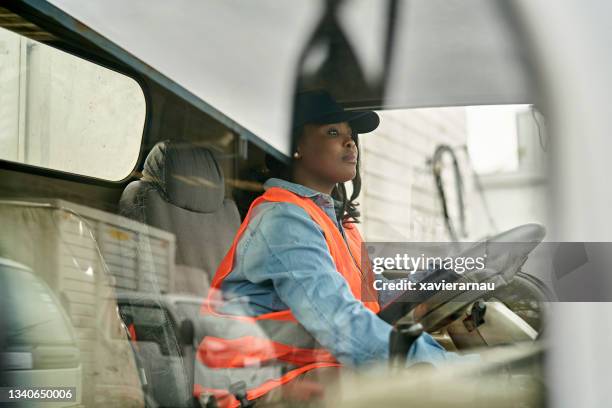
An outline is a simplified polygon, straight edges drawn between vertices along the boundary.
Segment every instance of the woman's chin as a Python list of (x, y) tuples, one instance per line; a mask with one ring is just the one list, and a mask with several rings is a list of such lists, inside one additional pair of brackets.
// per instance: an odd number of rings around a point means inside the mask
[(352, 168), (354, 169), (351, 171), (347, 171), (343, 172), (341, 176), (339, 177), (338, 178), (339, 181), (337, 182), (342, 183), (347, 182), (353, 180), (356, 176), (356, 168)]

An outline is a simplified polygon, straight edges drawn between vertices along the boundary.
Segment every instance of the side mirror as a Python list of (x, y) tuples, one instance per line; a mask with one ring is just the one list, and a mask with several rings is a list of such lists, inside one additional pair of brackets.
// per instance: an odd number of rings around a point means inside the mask
[(194, 327), (193, 323), (190, 319), (186, 319), (181, 322), (180, 327), (180, 340), (183, 345), (192, 345), (194, 337)]

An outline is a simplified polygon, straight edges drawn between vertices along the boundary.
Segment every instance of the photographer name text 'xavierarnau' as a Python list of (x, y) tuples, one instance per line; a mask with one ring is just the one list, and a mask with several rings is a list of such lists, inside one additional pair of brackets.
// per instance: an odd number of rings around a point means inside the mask
[(390, 291), (411, 291), (415, 290), (426, 291), (467, 291), (471, 290), (476, 291), (490, 291), (495, 290), (495, 283), (489, 282), (447, 282), (443, 280), (440, 282), (412, 282), (405, 278), (392, 281), (386, 281), (376, 280), (372, 283), (375, 290)]

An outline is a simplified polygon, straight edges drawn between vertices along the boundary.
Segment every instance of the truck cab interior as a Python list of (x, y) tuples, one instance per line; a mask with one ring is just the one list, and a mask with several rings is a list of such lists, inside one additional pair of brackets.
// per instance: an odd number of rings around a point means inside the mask
[[(331, 0), (301, 6), (299, 13), (265, 2), (234, 17), (226, 6), (205, 2), (178, 16), (158, 5), (146, 10), (114, 0), (102, 8), (80, 6), (78, 1), (5, 1), (0, 8), (0, 130), (0, 257), (24, 265), (50, 288), (70, 319), (80, 353), (82, 383), (77, 385), (79, 400), (65, 405), (198, 406), (208, 402), (192, 399), (194, 347), (206, 331), (191, 314), (177, 312), (175, 294), (192, 305), (206, 296), (210, 281), (252, 201), (263, 192), (263, 182), (270, 176), (265, 164), (266, 155), (288, 162), (292, 149), (288, 134), (296, 91), (306, 89), (327, 89), (346, 109), (372, 109), (382, 114), (430, 108), (450, 109), (476, 105), (530, 104), (549, 119), (548, 89), (533, 49), (518, 25), (519, 13), (501, 2), (415, 2), (391, 0), (377, 3)], [(499, 242), (528, 242), (534, 245), (519, 248), (515, 263), (507, 253), (498, 255), (509, 265), (497, 290), (474, 297), (454, 297), (440, 292), (424, 302), (427, 312), (419, 321), (449, 351), (480, 353), (477, 365), (450, 368), (441, 374), (406, 372), (397, 367), (373, 381), (354, 373), (326, 404), (333, 406), (369, 406), (376, 403), (423, 406), (446, 406), (434, 391), (436, 381), (448, 384), (448, 396), (469, 406), (546, 406), (547, 384), (544, 359), (550, 339), (547, 306), (554, 297), (542, 280), (524, 266), (531, 252), (545, 238), (546, 228), (533, 224), (469, 238), (479, 246)], [(428, 191), (435, 192), (432, 148), (423, 148), (415, 158), (425, 170), (413, 177), (427, 177)], [(6, 358), (37, 353), (35, 342), (26, 349), (11, 345), (11, 334), (0, 338)], [(449, 218), (459, 217), (453, 207), (445, 224), (438, 194), (432, 200), (437, 227), (448, 240)], [(140, 28), (115, 13), (125, 6), (134, 17), (141, 13), (162, 26)], [(231, 25), (227, 47), (217, 38), (205, 46), (193, 39)], [(401, 309), (395, 324), (414, 324), (414, 305)], [(424, 139), (445, 140), (443, 123), (422, 132)], [(394, 225), (413, 241), (427, 240), (404, 225)], [(230, 25), (250, 16), (262, 18), (260, 24)], [(393, 173), (378, 180), (382, 186), (390, 178), (402, 184), (404, 174)], [(283, 36), (286, 29), (292, 46), (273, 45)], [(281, 17), (288, 15), (273, 31), (269, 20)], [(38, 376), (19, 375), (35, 387)], [(454, 206), (456, 196), (451, 193), (445, 205)], [(204, 28), (189, 14), (202, 16)], [(246, 45), (253, 34), (253, 51)], [(166, 30), (171, 42), (160, 39)], [(376, 194), (376, 180), (368, 192)]]

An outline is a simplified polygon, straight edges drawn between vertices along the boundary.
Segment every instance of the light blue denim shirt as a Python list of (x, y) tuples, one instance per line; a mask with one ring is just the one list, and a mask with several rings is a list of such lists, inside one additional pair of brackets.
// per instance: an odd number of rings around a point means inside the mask
[[(253, 210), (249, 224), (237, 245), (233, 270), (225, 279), (221, 287), (225, 301), (224, 313), (254, 315), (290, 309), (296, 318), (314, 338), (344, 364), (354, 366), (372, 363), (388, 359), (389, 339), (391, 326), (378, 317), (353, 296), (347, 283), (337, 271), (321, 229), (302, 208), (290, 203), (278, 202), (267, 202), (259, 205)], [(332, 197), (300, 185), (272, 178), (265, 183), (264, 188), (279, 187), (311, 199), (332, 219), (342, 232), (342, 227), (337, 218)], [(412, 361), (437, 361), (445, 358), (444, 350), (426, 333), (411, 348), (409, 356)]]

